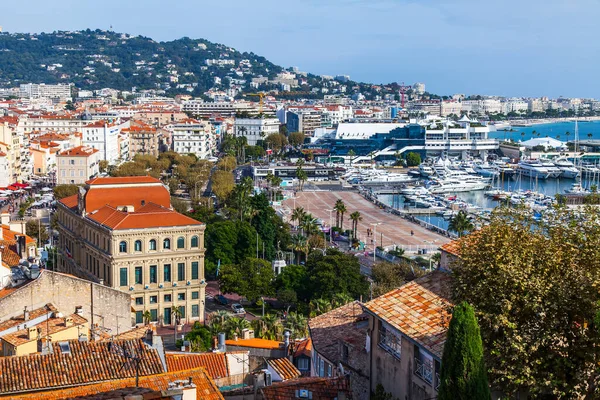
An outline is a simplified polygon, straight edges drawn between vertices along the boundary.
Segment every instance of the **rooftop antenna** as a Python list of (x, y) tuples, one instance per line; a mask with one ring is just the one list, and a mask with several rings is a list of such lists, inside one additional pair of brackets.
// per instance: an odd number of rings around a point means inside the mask
[(137, 347), (130, 342), (125, 341), (120, 344), (116, 343), (113, 336), (108, 344), (108, 351), (121, 356), (126, 359), (119, 370), (119, 373), (124, 368), (131, 369), (129, 368), (135, 367), (135, 386), (139, 388), (139, 375), (140, 365), (143, 361), (145, 357), (144, 345), (142, 339), (138, 340), (138, 345)]

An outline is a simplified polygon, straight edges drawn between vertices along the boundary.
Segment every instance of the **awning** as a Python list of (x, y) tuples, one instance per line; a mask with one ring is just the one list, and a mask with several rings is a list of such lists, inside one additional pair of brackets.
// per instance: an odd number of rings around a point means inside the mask
[(48, 187), (45, 187), (40, 190), (44, 192), (52, 191), (52, 189)]

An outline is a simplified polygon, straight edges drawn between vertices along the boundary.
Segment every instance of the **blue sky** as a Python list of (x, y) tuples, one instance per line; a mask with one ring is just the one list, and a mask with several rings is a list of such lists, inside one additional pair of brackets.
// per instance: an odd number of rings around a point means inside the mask
[(428, 90), (435, 93), (493, 94), (511, 96), (600, 97), (600, 81), (597, 77), (600, 59), (597, 22), (600, 18), (600, 2), (596, 0), (393, 0), (222, 0), (104, 0), (100, 1), (64, 0), (50, 2), (46, 0), (30, 0), (23, 2), (5, 1), (1, 8), (0, 23), (7, 32), (33, 32), (95, 28), (107, 29), (112, 25), (115, 31), (148, 36), (158, 40), (170, 40), (185, 36), (205, 39), (262, 55), (281, 66), (297, 66), (302, 70), (320, 74), (350, 74), (352, 79), (376, 83), (391, 82), (425, 82)]

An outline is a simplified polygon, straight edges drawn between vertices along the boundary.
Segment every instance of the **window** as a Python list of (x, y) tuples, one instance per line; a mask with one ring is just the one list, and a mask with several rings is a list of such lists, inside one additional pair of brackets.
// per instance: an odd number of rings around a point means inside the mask
[(191, 317), (198, 317), (199, 315), (199, 305), (196, 304), (191, 306)]
[(178, 263), (177, 268), (178, 273), (177, 278), (178, 281), (184, 281), (185, 279), (185, 263)]
[(193, 236), (191, 239), (191, 246), (192, 248), (196, 248), (199, 247), (198, 240), (198, 236)]
[(119, 251), (122, 253), (126, 253), (127, 251), (127, 242), (123, 241), (122, 240), (119, 244)]
[(298, 361), (298, 369), (302, 371), (306, 371), (309, 370), (309, 359), (305, 358), (299, 358)]
[(177, 249), (183, 249), (185, 246), (185, 238), (183, 237), (179, 237), (177, 240)]
[(135, 267), (135, 284), (141, 284), (143, 283), (142, 268), (141, 266), (137, 266), (139, 267)]
[(164, 302), (171, 302), (172, 300), (172, 295), (170, 294), (165, 294), (164, 297)]
[(155, 294), (154, 296), (150, 296), (149, 300), (150, 304), (156, 304), (157, 302), (157, 297)]
[(170, 249), (171, 247), (171, 243), (169, 238), (167, 238), (163, 240), (163, 249)]
[(401, 337), (399, 334), (395, 334), (387, 324), (380, 320), (379, 323), (379, 346), (381, 347), (397, 358), (400, 358), (401, 354)]
[(198, 279), (199, 275), (199, 271), (198, 269), (199, 265), (197, 261), (195, 261), (191, 263), (191, 279)]
[(346, 344), (342, 344), (342, 360), (343, 362), (347, 362), (348, 360), (349, 352), (349, 348)]
[(328, 364), (327, 367), (327, 376), (330, 377), (332, 376), (332, 368), (331, 364)]
[(143, 305), (144, 303), (144, 298), (142, 297), (136, 297), (135, 300), (135, 304), (138, 305)]
[(128, 274), (128, 269), (126, 268), (120, 268), (120, 286), (127, 286), (128, 282), (127, 276)]
[(182, 320), (180, 319), (185, 319), (186, 315), (186, 311), (185, 306), (180, 306), (178, 307), (181, 314), (181, 315), (182, 316), (178, 317), (178, 321)]
[(177, 296), (177, 300), (180, 301), (185, 301), (185, 298), (186, 296), (184, 292), (182, 293), (178, 293)]
[(164, 282), (171, 282), (171, 265), (169, 264), (165, 264), (164, 267), (164, 274), (163, 278)]
[(140, 240), (136, 240), (134, 244), (134, 251), (139, 252), (143, 251), (142, 250), (142, 242)]
[(150, 320), (154, 322), (158, 320), (158, 316), (157, 309), (151, 309), (150, 312), (151, 316)]
[(157, 247), (156, 244), (156, 240), (152, 239), (149, 242), (149, 250), (153, 250), (155, 251)]
[(431, 385), (433, 383), (433, 379), (434, 365), (432, 356), (426, 353), (417, 346), (415, 344), (414, 349), (415, 361), (414, 374), (421, 378), (426, 382)]
[(136, 311), (135, 314), (135, 323), (138, 324), (143, 323), (143, 311)]
[(149, 268), (149, 279), (150, 283), (157, 283), (157, 266), (155, 265), (151, 265)]
[(192, 292), (191, 293), (191, 298), (194, 299), (199, 299), (199, 293), (198, 291), (194, 291)]

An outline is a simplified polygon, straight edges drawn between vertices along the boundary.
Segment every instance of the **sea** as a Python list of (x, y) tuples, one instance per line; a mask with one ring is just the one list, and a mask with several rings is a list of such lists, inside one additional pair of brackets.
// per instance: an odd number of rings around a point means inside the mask
[[(574, 139), (575, 123), (570, 121), (547, 124), (542, 124), (525, 127), (513, 127), (513, 131), (499, 131), (490, 133), (488, 137), (503, 140), (525, 141), (535, 137), (550, 137), (566, 142)], [(499, 186), (505, 190), (514, 191), (514, 190), (535, 191), (549, 196), (553, 196), (558, 193), (563, 194), (575, 183), (575, 179), (556, 179), (538, 180), (527, 177), (509, 179), (499, 183), (495, 183), (495, 186)], [(459, 199), (471, 204), (490, 210), (498, 206), (499, 202), (484, 196), (485, 189), (471, 192), (449, 193), (445, 197), (455, 196)], [(600, 140), (600, 121), (578, 121), (579, 140), (593, 139)], [(433, 212), (429, 214), (416, 216), (420, 219), (444, 229), (448, 227), (449, 221)], [(392, 207), (401, 209), (404, 205), (404, 198), (400, 195), (378, 195), (379, 200)], [(593, 184), (600, 187), (599, 176), (593, 180), (584, 178), (581, 183), (584, 188), (590, 188)]]

